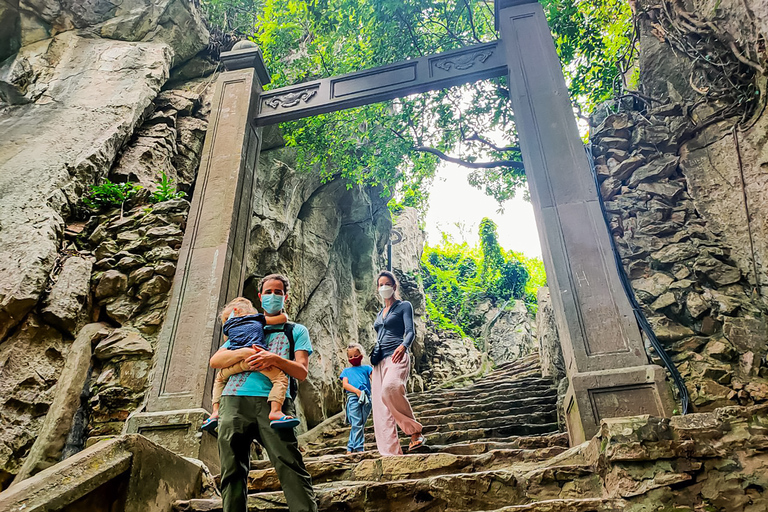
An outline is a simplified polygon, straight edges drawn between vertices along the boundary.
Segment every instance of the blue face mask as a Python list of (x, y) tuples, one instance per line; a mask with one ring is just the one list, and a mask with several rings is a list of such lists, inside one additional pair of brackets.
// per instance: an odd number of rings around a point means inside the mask
[(261, 303), (262, 307), (267, 314), (276, 314), (280, 312), (284, 307), (285, 297), (282, 295), (269, 294), (265, 294), (261, 296)]

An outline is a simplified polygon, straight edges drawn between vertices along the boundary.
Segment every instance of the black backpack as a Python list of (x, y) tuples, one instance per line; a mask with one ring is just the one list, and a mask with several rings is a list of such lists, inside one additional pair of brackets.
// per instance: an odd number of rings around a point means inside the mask
[[(287, 322), (280, 328), (271, 328), (265, 330), (265, 334), (270, 333), (281, 332), (285, 333), (289, 343), (289, 360), (293, 361), (295, 357), (295, 342), (293, 334), (293, 331), (295, 324), (291, 322)], [(298, 381), (293, 377), (289, 376), (289, 394), (292, 400), (295, 400), (298, 392)]]

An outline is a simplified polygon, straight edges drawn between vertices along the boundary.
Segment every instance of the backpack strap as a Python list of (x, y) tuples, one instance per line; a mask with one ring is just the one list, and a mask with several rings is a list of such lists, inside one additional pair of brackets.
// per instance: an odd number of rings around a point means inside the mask
[[(293, 332), (294, 330), (295, 324), (291, 322), (286, 322), (281, 329), (272, 330), (271, 332), (284, 332), (288, 340), (289, 348), (289, 360), (295, 360), (295, 340)], [(295, 400), (298, 392), (298, 381), (294, 378), (289, 376), (289, 393), (292, 400)]]

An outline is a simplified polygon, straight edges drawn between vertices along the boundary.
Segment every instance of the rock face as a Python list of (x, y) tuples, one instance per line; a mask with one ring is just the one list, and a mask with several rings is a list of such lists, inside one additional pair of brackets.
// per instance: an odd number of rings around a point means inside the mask
[[(0, 206), (0, 248), (0, 340), (5, 338), (39, 300), (55, 261), (66, 218), (87, 187), (106, 175), (120, 148), (127, 141), (168, 76), (172, 65), (197, 53), (207, 42), (207, 33), (194, 7), (184, 0), (136, 1), (115, 6), (112, 2), (100, 1), (74, 6), (67, 2), (22, 2), (23, 11), (3, 9), (2, 18), (16, 18), (14, 24), (20, 30), (1, 33), (5, 46), (19, 48), (18, 54), (4, 62), (0, 70), (0, 165), (4, 170), (0, 179), (3, 200)], [(83, 37), (77, 29), (88, 30), (89, 37)]]
[(38, 315), (31, 313), (7, 340), (0, 345), (0, 417), (3, 421), (0, 425), (0, 487), (5, 488), (20, 468), (24, 458), (34, 442), (54, 397), (55, 386), (66, 359), (70, 344), (56, 329), (45, 324)]
[[(0, 8), (0, 144), (0, 226), (0, 373), (5, 387), (0, 405), (0, 489), (18, 471), (43, 423), (70, 346), (84, 325), (94, 318), (140, 330), (151, 350), (154, 332), (164, 316), (166, 295), (174, 272), (173, 257), (181, 240), (188, 203), (138, 208), (124, 216), (106, 214), (86, 224), (74, 219), (80, 200), (94, 183), (128, 176), (111, 169), (121, 150), (136, 155), (137, 127), (149, 132), (152, 126), (165, 126), (173, 136), (166, 138), (171, 167), (156, 167), (184, 185), (193, 182), (206, 116), (199, 92), (165, 91), (157, 96), (173, 69), (205, 47), (209, 36), (194, 3), (184, 0), (147, 0), (74, 2), (31, 0), (5, 3)], [(97, 374), (82, 381), (65, 383), (77, 396), (79, 422), (89, 415), (98, 425), (99, 413), (80, 407), (79, 389), (91, 394), (92, 404), (102, 404), (114, 389), (106, 374), (92, 390), (91, 386), (114, 361), (114, 379), (134, 391), (122, 408), (110, 403), (108, 414), (126, 414), (141, 401), (152, 359), (145, 350), (139, 356), (122, 354), (88, 364)], [(64, 439), (56, 439), (54, 445), (63, 446)], [(75, 451), (84, 440), (74, 440)], [(119, 425), (105, 433), (119, 432)]]
[(498, 364), (515, 360), (530, 354), (537, 349), (535, 337), (534, 327), (526, 307), (522, 300), (517, 300), (505, 307), (494, 307), (489, 304), (480, 304), (478, 308), (480, 313), (484, 316), (484, 325), (483, 330), (490, 357)]
[(424, 355), (421, 362), (417, 366), (425, 388), (428, 389), (460, 376), (470, 374), (480, 369), (482, 362), (482, 353), (475, 345), (474, 341), (470, 338), (464, 338), (455, 332), (439, 330), (429, 321), (426, 331)]
[(294, 149), (278, 149), (262, 153), (254, 194), (254, 209), (249, 259), (247, 269), (252, 278), (247, 281), (245, 294), (255, 298), (258, 278), (269, 273), (282, 272), (291, 278), (288, 317), (309, 327), (315, 352), (310, 360), (309, 377), (300, 387), (299, 395), (304, 417), (311, 427), (342, 409), (342, 390), (337, 377), (346, 365), (346, 345), (358, 341), (369, 351), (374, 341), (373, 320), (380, 306), (375, 295), (374, 275), (387, 264), (380, 259), (391, 227), (390, 215), (386, 205), (388, 199), (380, 197), (378, 191), (353, 187), (349, 189), (340, 180), (322, 184), (317, 174), (296, 170)]
[[(747, 405), (764, 402), (768, 371), (764, 364), (768, 346), (768, 332), (765, 325), (768, 242), (765, 220), (768, 216), (765, 188), (768, 143), (764, 137), (768, 115), (758, 109), (746, 128), (735, 128), (741, 114), (719, 119), (716, 113), (722, 104), (705, 100), (688, 79), (702, 70), (657, 38), (666, 21), (655, 18), (654, 6), (649, 12), (641, 16), (641, 75), (646, 94), (666, 101), (654, 101), (641, 112), (625, 111), (600, 119), (591, 132), (597, 174), (603, 185), (613, 178), (618, 185), (602, 189), (610, 228), (637, 297), (657, 334), (685, 379), (695, 411), (736, 404)], [(706, 26), (709, 40), (732, 55), (728, 66), (742, 66), (731, 50), (765, 29), (764, 21), (744, 15), (743, 5), (727, 1), (718, 11), (717, 22)], [(693, 11), (698, 18), (709, 17), (705, 2), (692, 2)], [(620, 153), (613, 150), (619, 140), (624, 148)]]

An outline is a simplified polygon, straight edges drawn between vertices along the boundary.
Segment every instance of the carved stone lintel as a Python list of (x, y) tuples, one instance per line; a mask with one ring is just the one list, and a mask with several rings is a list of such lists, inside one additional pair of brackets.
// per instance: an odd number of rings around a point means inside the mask
[(295, 106), (302, 102), (306, 104), (318, 93), (317, 88), (310, 89), (307, 89), (291, 92), (276, 96), (269, 97), (263, 101), (266, 105), (273, 109), (294, 107)]
[(447, 71), (451, 71), (452, 69), (461, 70), (466, 70), (472, 68), (477, 62), (484, 63), (493, 53), (493, 49), (487, 49), (438, 60), (433, 62), (434, 67)]

